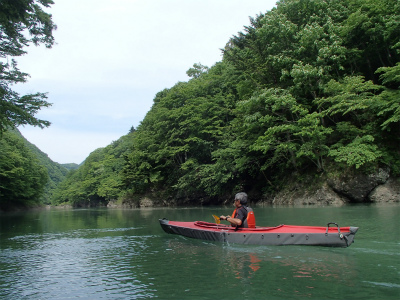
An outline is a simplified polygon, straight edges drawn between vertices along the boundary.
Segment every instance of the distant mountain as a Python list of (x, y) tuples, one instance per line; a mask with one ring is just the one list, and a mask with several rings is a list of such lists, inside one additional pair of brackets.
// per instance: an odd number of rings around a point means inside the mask
[(61, 164), (61, 166), (62, 166), (69, 170), (73, 170), (78, 169), (80, 165), (79, 165), (75, 163), (69, 163), (65, 164)]

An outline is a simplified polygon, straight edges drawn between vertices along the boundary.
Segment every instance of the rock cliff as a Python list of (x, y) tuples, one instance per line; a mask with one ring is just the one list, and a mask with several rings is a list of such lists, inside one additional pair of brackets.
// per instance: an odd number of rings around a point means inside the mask
[(389, 203), (400, 202), (400, 178), (390, 177), (389, 170), (381, 169), (371, 174), (347, 174), (336, 177), (327, 178), (324, 183), (318, 185), (305, 181), (298, 184), (291, 184), (275, 195), (273, 199), (265, 201), (273, 204), (310, 205), (340, 205), (346, 203), (376, 203), (380, 202)]

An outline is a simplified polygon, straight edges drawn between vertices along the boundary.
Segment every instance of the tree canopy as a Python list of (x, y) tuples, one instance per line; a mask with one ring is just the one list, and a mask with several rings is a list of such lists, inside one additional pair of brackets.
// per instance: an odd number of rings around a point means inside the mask
[(17, 206), (29, 206), (40, 205), (43, 194), (48, 178), (48, 174), (46, 169), (40, 162), (33, 152), (27, 147), (23, 139), (16, 134), (10, 131), (6, 131), (0, 141), (0, 209), (6, 209)]
[(45, 12), (44, 9), (49, 7), (53, 4), (53, 0), (2, 0), (0, 3), (0, 134), (4, 132), (7, 128), (14, 128), (20, 125), (30, 125), (42, 127), (42, 128), (50, 125), (48, 121), (39, 119), (35, 117), (36, 113), (43, 107), (47, 107), (52, 105), (46, 101), (47, 97), (46, 93), (39, 93), (29, 94), (21, 96), (11, 88), (14, 84), (26, 82), (29, 74), (23, 72), (18, 69), (16, 60), (13, 58), (26, 54), (26, 47), (31, 44), (38, 45), (43, 44), (50, 49), (54, 43), (54, 38), (52, 34), (56, 27), (52, 20), (51, 14)]
[(78, 169), (73, 169), (66, 175), (66, 179), (59, 184), (52, 198), (52, 204), (57, 205), (67, 203), (76, 206), (95, 206), (101, 204), (105, 205), (111, 200), (118, 200), (125, 192), (121, 189), (122, 185), (120, 174), (124, 164), (124, 157), (130, 150), (136, 133), (132, 132), (116, 141), (104, 148), (100, 148), (92, 152)]
[(124, 170), (126, 187), (135, 192), (166, 187), (174, 194), (203, 194), (214, 196), (240, 189), (276, 189), (279, 182), (289, 173), (325, 172), (327, 167), (365, 169), (386, 165), (395, 173), (399, 174), (399, 77), (400, 41), (399, 2), (390, 0), (375, 1), (361, 0), (342, 1), (338, 0), (287, 0), (278, 2), (276, 8), (253, 18), (243, 32), (231, 38), (223, 50), (223, 61), (209, 69), (196, 64), (187, 73), (196, 75), (187, 83), (179, 83), (155, 96), (153, 107), (137, 130), (137, 138)]
[(50, 204), (53, 198), (53, 194), (57, 187), (65, 178), (68, 172), (67, 168), (59, 164), (54, 162), (44, 153), (24, 138), (18, 130), (7, 130), (0, 141), (0, 209), (8, 209), (16, 206), (21, 207), (39, 206), (45, 204)]
[[(257, 190), (259, 194), (279, 191), (288, 174), (300, 177), (305, 174), (325, 174), (333, 170), (353, 169), (362, 172), (381, 167), (389, 167), (393, 174), (400, 174), (400, 103), (399, 99), (400, 67), (400, 3), (396, 0), (328, 0), (286, 0), (278, 2), (276, 8), (250, 19), (250, 25), (229, 40), (223, 50), (223, 60), (210, 68), (197, 63), (186, 72), (191, 79), (159, 92), (155, 97), (153, 106), (136, 130), (130, 148), (124, 155), (125, 161), (118, 176), (119, 187), (126, 194), (144, 194), (150, 192), (162, 192), (165, 197), (180, 197), (195, 201), (202, 197), (216, 199), (240, 190), (252, 191)], [(95, 190), (99, 197), (101, 183), (94, 188), (76, 188), (73, 194), (64, 196), (63, 201), (75, 199), (78, 194), (86, 200)], [(88, 175), (72, 181), (80, 186), (94, 176)], [(110, 160), (104, 157), (95, 164), (103, 165)], [(95, 166), (92, 155), (86, 165)]]
[(164, 200), (180, 198), (196, 203), (201, 199), (218, 201), (240, 190), (255, 193), (260, 197), (278, 192), (287, 179), (301, 180), (305, 175), (320, 178), (346, 172), (369, 172), (383, 167), (398, 177), (400, 172), (400, 2), (396, 0), (280, 0), (274, 9), (249, 19), (251, 23), (229, 40), (223, 49), (223, 60), (210, 67), (197, 63), (186, 73), (191, 79), (187, 82), (180, 82), (156, 94), (153, 105), (139, 126), (132, 128), (130, 133), (105, 148), (94, 151), (78, 169), (68, 173), (66, 180), (58, 186), (53, 203), (69, 203), (79, 206), (150, 193), (159, 194)]

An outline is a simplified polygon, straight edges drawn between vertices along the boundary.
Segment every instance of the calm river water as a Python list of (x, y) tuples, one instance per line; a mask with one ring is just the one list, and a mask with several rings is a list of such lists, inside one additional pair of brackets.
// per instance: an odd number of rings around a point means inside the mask
[(324, 226), (329, 222), (337, 222), (341, 226), (360, 226), (353, 245), (348, 248), (333, 248), (302, 246), (247, 246), (195, 240), (164, 233), (157, 219), (165, 217), (171, 220), (191, 221), (196, 220), (213, 221), (212, 214), (227, 214), (232, 212), (232, 207), (182, 208), (128, 210), (118, 209), (56, 209), (0, 215), (0, 299), (7, 299), (259, 299), (400, 299), (400, 204), (388, 205), (360, 205), (337, 207), (254, 207), (258, 225), (273, 226), (281, 224), (310, 225)]

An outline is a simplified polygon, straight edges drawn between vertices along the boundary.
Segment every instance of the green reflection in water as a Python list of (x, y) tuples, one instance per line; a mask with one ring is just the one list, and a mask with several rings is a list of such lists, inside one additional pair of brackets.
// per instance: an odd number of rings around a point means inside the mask
[(0, 298), (11, 299), (148, 299), (157, 297), (161, 299), (238, 299), (397, 299), (400, 292), (400, 256), (399, 221), (400, 205), (356, 205), (339, 207), (255, 207), (257, 223), (261, 225), (295, 224), (302, 225), (324, 225), (333, 221), (342, 226), (360, 226), (354, 244), (347, 248), (302, 247), (298, 246), (275, 247), (246, 246), (196, 240), (163, 233), (157, 220), (164, 217), (184, 221), (197, 220), (212, 221), (212, 214), (226, 214), (231, 212), (231, 207), (189, 208), (128, 210), (116, 209), (50, 210), (0, 215)]

